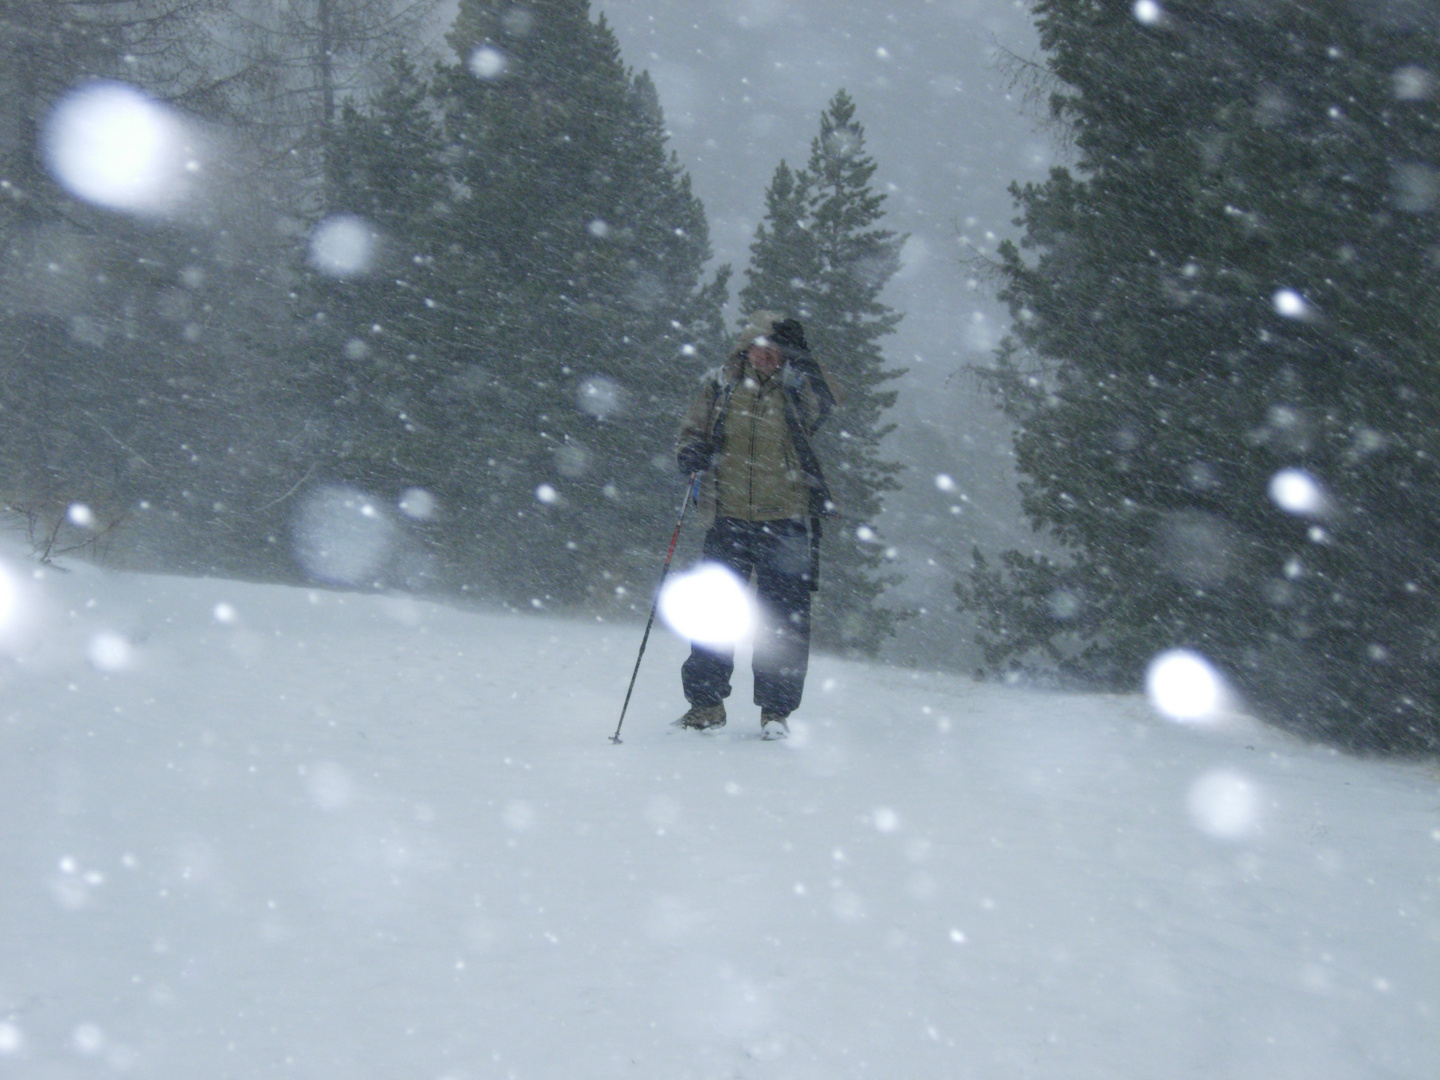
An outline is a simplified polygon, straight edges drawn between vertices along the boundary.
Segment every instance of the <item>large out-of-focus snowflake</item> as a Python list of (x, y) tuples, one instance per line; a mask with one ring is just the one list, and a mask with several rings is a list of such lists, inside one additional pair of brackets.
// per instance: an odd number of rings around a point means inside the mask
[(161, 214), (182, 196), (188, 175), (199, 168), (188, 152), (186, 124), (178, 114), (127, 84), (101, 81), (82, 86), (61, 99), (47, 119), (41, 144), (46, 164), (58, 182), (76, 196), (106, 208), (145, 214)]

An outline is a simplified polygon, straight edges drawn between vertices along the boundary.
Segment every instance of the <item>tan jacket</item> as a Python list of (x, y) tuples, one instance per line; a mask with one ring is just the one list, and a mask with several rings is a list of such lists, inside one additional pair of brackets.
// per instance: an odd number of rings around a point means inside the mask
[(807, 437), (818, 426), (823, 413), (820, 399), (810, 382), (783, 365), (771, 378), (760, 377), (741, 353), (733, 354), (723, 369), (709, 373), (692, 401), (681, 426), (677, 449), (696, 443), (713, 445), (717, 432), (722, 440), (701, 485), (701, 510), (706, 522), (719, 515), (753, 522), (804, 518), (812, 514), (811, 485), (806, 476), (785, 414), (788, 386), (793, 387), (799, 423)]

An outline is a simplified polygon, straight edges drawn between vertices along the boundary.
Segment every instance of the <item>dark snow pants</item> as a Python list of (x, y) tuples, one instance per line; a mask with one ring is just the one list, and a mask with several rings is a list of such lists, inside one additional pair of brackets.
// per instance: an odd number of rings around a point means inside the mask
[[(787, 715), (800, 705), (808, 663), (810, 628), (810, 544), (803, 521), (752, 522), (718, 517), (703, 541), (703, 559), (724, 565), (746, 581), (754, 574), (761, 618), (753, 636), (754, 703), (764, 709)], [(692, 653), (681, 668), (684, 695), (692, 705), (715, 705), (730, 695), (734, 660), (734, 649), (716, 649), (692, 643)]]

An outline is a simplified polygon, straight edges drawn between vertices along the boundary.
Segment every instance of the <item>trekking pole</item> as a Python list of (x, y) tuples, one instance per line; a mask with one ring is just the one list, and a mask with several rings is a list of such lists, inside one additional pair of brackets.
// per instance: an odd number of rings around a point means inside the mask
[(646, 625), (615, 733), (609, 739), (614, 744), (621, 744), (620, 733), (639, 669), (655, 617), (662, 588), (670, 566), (687, 509), (693, 497), (698, 503), (699, 473), (692, 473), (687, 484), (685, 496), (667, 552)]

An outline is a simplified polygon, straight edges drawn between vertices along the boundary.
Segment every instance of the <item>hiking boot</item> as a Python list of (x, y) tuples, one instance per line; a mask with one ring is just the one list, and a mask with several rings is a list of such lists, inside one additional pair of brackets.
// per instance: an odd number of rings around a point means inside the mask
[(723, 701), (709, 706), (694, 705), (681, 717), (672, 723), (673, 726), (685, 729), (704, 730), (723, 727), (727, 721)]
[(762, 710), (761, 717), (761, 737), (765, 740), (774, 740), (787, 738), (789, 733), (787, 718), (787, 714), (769, 710)]

